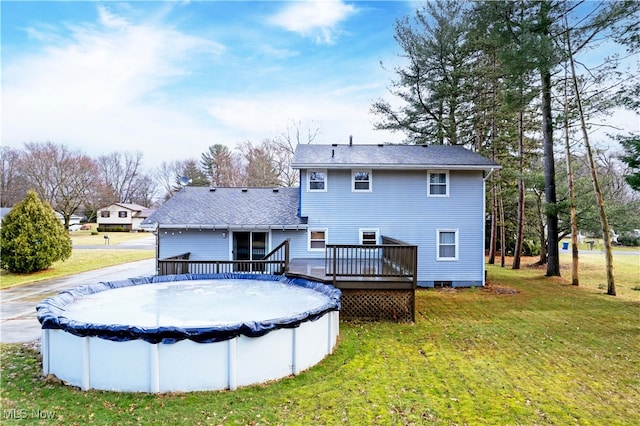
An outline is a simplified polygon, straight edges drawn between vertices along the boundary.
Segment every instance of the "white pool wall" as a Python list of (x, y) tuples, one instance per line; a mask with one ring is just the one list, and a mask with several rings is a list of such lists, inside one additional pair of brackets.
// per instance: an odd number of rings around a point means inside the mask
[(297, 374), (311, 367), (333, 352), (339, 332), (339, 311), (329, 311), (317, 320), (304, 322), (294, 328), (280, 328), (260, 337), (247, 337), (243, 335), (232, 339), (213, 343), (201, 343), (185, 340), (170, 344), (152, 344), (142, 340), (134, 340), (119, 342), (93, 337), (80, 337), (58, 329), (43, 329), (42, 340), (43, 370), (44, 376), (52, 374), (69, 384), (85, 390), (92, 389), (118, 391), (163, 393), (162, 392), (235, 389), (239, 387), (266, 382)]

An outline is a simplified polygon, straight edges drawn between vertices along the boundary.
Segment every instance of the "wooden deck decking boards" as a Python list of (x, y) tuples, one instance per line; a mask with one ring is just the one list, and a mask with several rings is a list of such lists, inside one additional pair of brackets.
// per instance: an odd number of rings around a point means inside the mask
[[(391, 290), (402, 290), (413, 289), (413, 284), (412, 280), (404, 277), (381, 277), (359, 276), (338, 276), (336, 279), (336, 287), (340, 289), (364, 289)], [(325, 273), (325, 259), (292, 259), (289, 263), (289, 268), (285, 275), (295, 277), (305, 278), (329, 284), (333, 284), (333, 276)]]

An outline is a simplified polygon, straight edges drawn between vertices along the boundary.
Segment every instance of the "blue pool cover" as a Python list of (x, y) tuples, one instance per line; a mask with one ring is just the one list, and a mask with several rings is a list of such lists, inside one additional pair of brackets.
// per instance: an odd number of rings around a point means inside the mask
[[(330, 311), (340, 310), (341, 291), (332, 286), (299, 278), (289, 278), (273, 275), (239, 274), (227, 273), (225, 274), (188, 274), (142, 277), (110, 282), (103, 282), (79, 287), (65, 291), (40, 303), (36, 307), (38, 319), (44, 329), (60, 329), (80, 337), (97, 337), (113, 341), (125, 341), (141, 339), (152, 344), (160, 343), (169, 344), (187, 339), (199, 343), (210, 343), (227, 340), (243, 335), (250, 337), (258, 337), (280, 328), (295, 328), (304, 322), (318, 319)], [(249, 321), (231, 325), (206, 327), (179, 327), (175, 326), (141, 327), (128, 325), (96, 324), (80, 322), (65, 317), (65, 306), (70, 303), (84, 296), (113, 289), (132, 286), (179, 281), (208, 280), (218, 280), (231, 279), (243, 279), (265, 281), (276, 281), (284, 284), (300, 286), (314, 290), (327, 296), (328, 302), (310, 311), (301, 312), (289, 317), (263, 321)]]

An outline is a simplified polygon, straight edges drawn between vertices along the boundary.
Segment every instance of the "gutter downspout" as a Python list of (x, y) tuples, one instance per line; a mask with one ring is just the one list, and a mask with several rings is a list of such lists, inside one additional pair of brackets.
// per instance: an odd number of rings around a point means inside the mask
[(496, 169), (495, 168), (491, 168), (489, 172), (486, 176), (485, 176), (482, 178), (486, 181)]

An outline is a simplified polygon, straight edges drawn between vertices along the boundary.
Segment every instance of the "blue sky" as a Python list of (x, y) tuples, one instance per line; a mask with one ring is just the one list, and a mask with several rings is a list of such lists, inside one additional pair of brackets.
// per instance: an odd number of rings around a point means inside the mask
[[(266, 138), (275, 138), (295, 122), (303, 129), (320, 129), (315, 143), (346, 143), (352, 134), (356, 143), (400, 143), (404, 135), (372, 129), (375, 117), (368, 112), (373, 101), (381, 97), (397, 105), (399, 101), (388, 94), (388, 87), (395, 78), (394, 68), (402, 63), (401, 52), (394, 39), (395, 20), (414, 15), (419, 2), (407, 1), (195, 1), (103, 2), (0, 1), (2, 48), (2, 144), (19, 148), (23, 143), (52, 141), (94, 156), (120, 151), (141, 151), (147, 171), (165, 161), (198, 158), (211, 145), (220, 143), (232, 148), (247, 140), (257, 144)], [(637, 131), (640, 126), (634, 113), (619, 111), (605, 123)], [(607, 140), (602, 129), (594, 143)], [(604, 45), (595, 63), (607, 53)]]
[(319, 128), (318, 143), (345, 143), (352, 134), (356, 143), (400, 142), (403, 135), (373, 130), (374, 117), (368, 112), (372, 101), (380, 97), (389, 98), (387, 88), (394, 76), (393, 69), (401, 60), (393, 35), (395, 20), (414, 13), (416, 2), (324, 1), (317, 2), (267, 1), (135, 2), (2, 2), (2, 144), (17, 147), (32, 141), (53, 141), (95, 156), (116, 151), (140, 150), (147, 170), (163, 161), (200, 157), (210, 144), (222, 143), (230, 147), (247, 140), (257, 143), (282, 133), (292, 122), (302, 122), (302, 128)]

